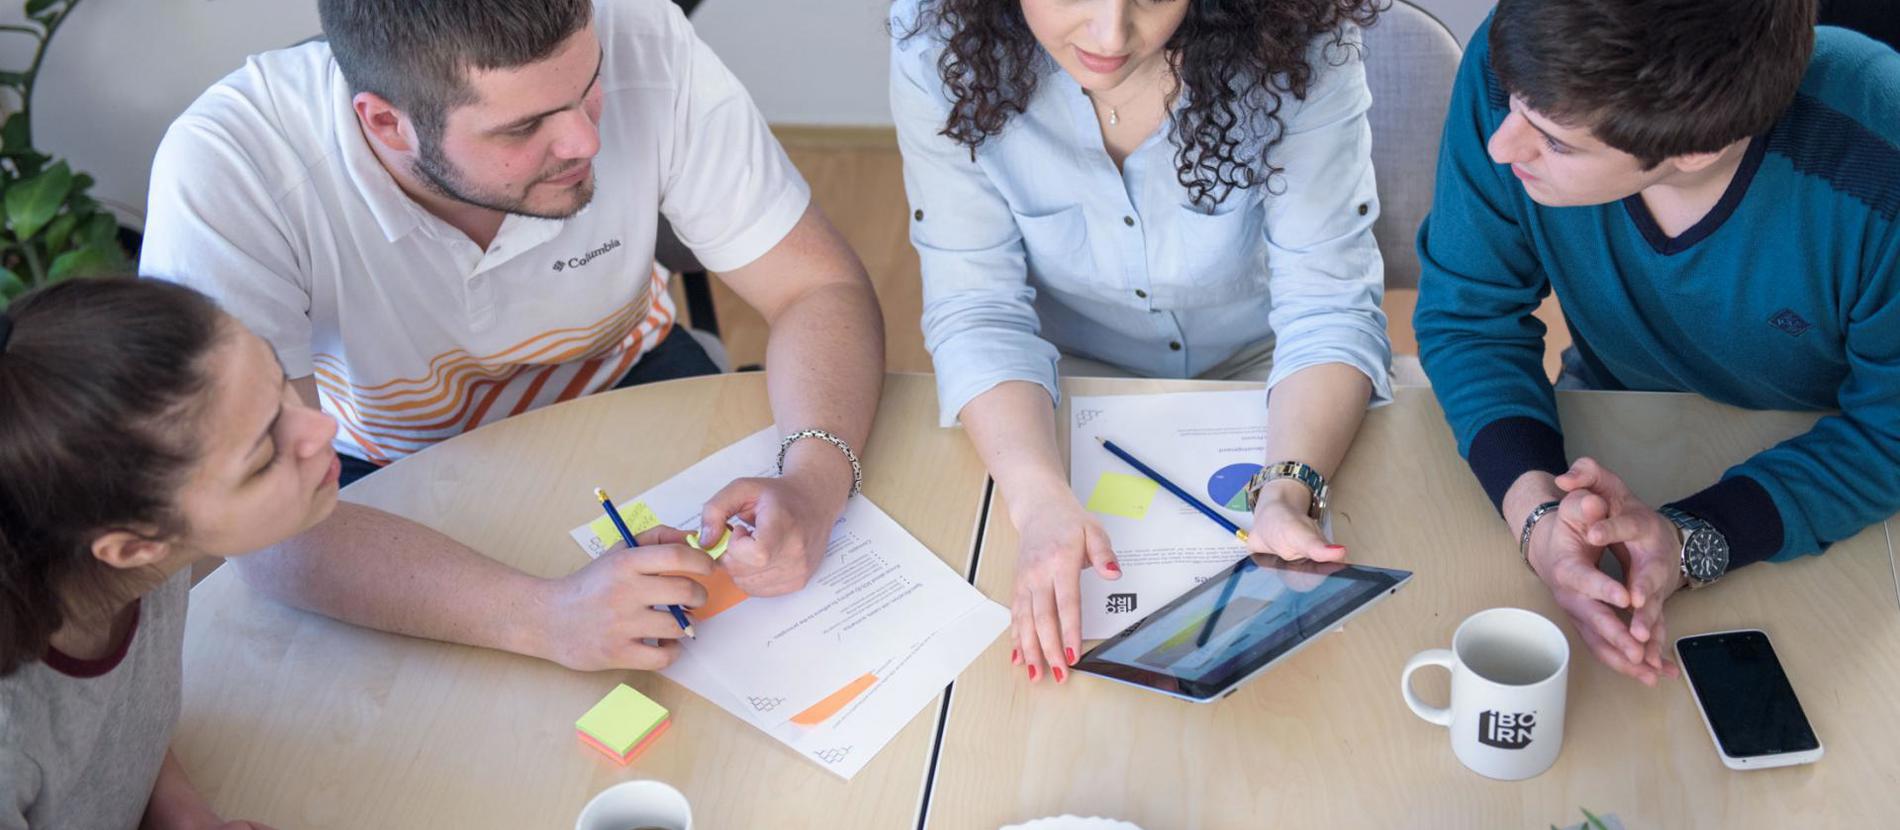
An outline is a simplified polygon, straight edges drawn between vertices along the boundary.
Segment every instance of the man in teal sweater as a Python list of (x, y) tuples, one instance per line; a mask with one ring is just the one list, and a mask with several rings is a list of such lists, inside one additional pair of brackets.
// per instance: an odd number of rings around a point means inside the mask
[[(1465, 55), (1446, 122), (1433, 212), (1418, 236), (1424, 272), (1415, 323), (1422, 360), (1465, 457), (1585, 644), (1607, 665), (1649, 684), (1677, 669), (1662, 657), (1664, 601), (1680, 587), (1706, 585), (1741, 565), (1813, 554), (1900, 510), (1900, 56), (1888, 47), (1845, 30), (1814, 26), (1815, 0), (1502, 0)], [(1567, 462), (1551, 384), (1542, 369), (1544, 327), (1531, 314), (1548, 291), (1556, 291), (1575, 341), (1562, 382), (1589, 388), (1694, 392), (1731, 405), (1758, 409), (1837, 410), (1800, 436), (1745, 460), (1705, 488), (1658, 507), (1637, 501), (1614, 473), (1589, 459)], [(1596, 566), (1606, 546), (1628, 559), (1625, 581), (1613, 580)]]

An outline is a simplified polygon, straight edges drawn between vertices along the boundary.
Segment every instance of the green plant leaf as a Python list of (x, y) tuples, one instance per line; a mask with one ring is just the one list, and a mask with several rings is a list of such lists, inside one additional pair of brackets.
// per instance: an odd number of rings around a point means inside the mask
[(109, 244), (116, 245), (118, 224), (115, 216), (107, 212), (92, 213), (80, 230), (80, 245)]
[(1592, 829), (1597, 830), (1610, 830), (1600, 818), (1593, 814), (1586, 808), (1580, 808)]
[(27, 286), (22, 278), (9, 269), (0, 266), (0, 309), (4, 309), (7, 303), (27, 290)]
[(65, 251), (75, 229), (78, 225), (79, 215), (69, 212), (60, 214), (52, 222), (47, 225), (43, 239), (47, 251), (56, 253)]
[(16, 87), (23, 87), (26, 81), (26, 74), (21, 72), (5, 71), (0, 73), (0, 85)]
[(51, 220), (59, 210), (70, 190), (73, 177), (69, 166), (62, 161), (7, 188), (4, 194), (4, 204), (8, 221), (17, 237), (23, 242), (28, 240)]
[(6, 118), (4, 125), (0, 125), (0, 150), (8, 154), (18, 154), (31, 150), (28, 133), (28, 120), (24, 113), (14, 112)]
[(114, 244), (92, 244), (61, 254), (54, 259), (48, 270), (48, 284), (74, 278), (116, 274), (127, 270), (129, 263), (123, 252)]
[(31, 16), (39, 14), (60, 1), (61, 0), (27, 0), (25, 7), (25, 14)]
[(90, 174), (83, 172), (79, 172), (74, 174), (72, 193), (75, 196), (83, 194), (91, 188), (97, 182)]

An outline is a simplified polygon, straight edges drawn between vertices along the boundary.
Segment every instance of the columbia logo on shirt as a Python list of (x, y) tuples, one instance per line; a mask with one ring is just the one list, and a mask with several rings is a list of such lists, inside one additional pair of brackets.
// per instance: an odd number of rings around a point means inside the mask
[(553, 264), (553, 270), (558, 273), (570, 268), (582, 268), (598, 257), (620, 247), (622, 243), (616, 238), (607, 241), (600, 246), (587, 252), (583, 255), (562, 260), (556, 260)]

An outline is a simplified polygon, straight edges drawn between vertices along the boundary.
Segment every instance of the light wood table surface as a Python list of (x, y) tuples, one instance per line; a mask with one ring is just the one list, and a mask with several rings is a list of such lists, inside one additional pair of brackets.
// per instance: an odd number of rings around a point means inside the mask
[[(222, 568), (193, 590), (186, 641), (184, 706), (175, 746), (188, 773), (223, 815), (264, 821), (283, 830), (331, 828), (568, 828), (587, 799), (618, 780), (655, 777), (687, 793), (699, 828), (915, 827), (942, 706), (933, 702), (849, 784), (726, 712), (657, 675), (634, 672), (577, 673), (538, 659), (363, 630), (276, 604), (247, 589), (232, 568)], [(348, 490), (345, 497), (415, 519), (511, 565), (552, 578), (587, 562), (566, 531), (599, 515), (592, 486), (628, 498), (770, 422), (763, 375), (744, 374), (670, 382), (599, 395), (516, 417), (456, 438), (384, 470)], [(983, 468), (961, 432), (936, 429), (934, 381), (923, 375), (891, 375), (865, 456), (865, 493), (960, 574), (968, 575), (985, 486)], [(636, 687), (673, 711), (671, 730), (630, 767), (619, 767), (577, 741), (572, 722), (620, 681)]]
[[(1673, 597), (1666, 617), (1670, 638), (1728, 627), (1766, 628), (1827, 751), (1818, 765), (1735, 773), (1722, 766), (1683, 681), (1647, 688), (1598, 665), (1517, 553), (1514, 540), (1463, 463), (1429, 389), (1402, 389), (1395, 404), (1370, 414), (1335, 484), (1335, 533), (1357, 562), (1416, 571), (1411, 585), (1218, 703), (1196, 705), (1086, 675), (1032, 685), (1008, 660), (1011, 643), (999, 639), (954, 685), (927, 816), (932, 830), (968, 830), (1064, 813), (1120, 817), (1150, 829), (1278, 827), (1538, 828), (1581, 821), (1580, 807), (1618, 815), (1630, 827), (1890, 827), (1900, 814), (1900, 706), (1900, 624), (1890, 550), (1881, 524), (1818, 557), (1746, 567), (1712, 588)], [(1447, 731), (1415, 717), (1401, 700), (1397, 682), (1404, 663), (1415, 651), (1448, 646), (1455, 627), (1469, 614), (1494, 606), (1528, 607), (1560, 623), (1572, 649), (1565, 745), (1556, 767), (1525, 783), (1492, 782), (1462, 768), (1451, 752)], [(1570, 453), (1594, 455), (1629, 479), (1640, 497), (1657, 504), (1711, 483), (1728, 465), (1807, 428), (1815, 416), (1743, 412), (1684, 394), (1559, 393)], [(996, 498), (979, 554), (977, 586), (1007, 605), (1018, 537)], [(1230, 383), (1080, 380), (1065, 384), (1071, 395), (1232, 388)], [(1446, 700), (1446, 672), (1423, 671), (1415, 678), (1422, 697), (1436, 704)], [(1138, 435), (1124, 441), (1139, 454)]]

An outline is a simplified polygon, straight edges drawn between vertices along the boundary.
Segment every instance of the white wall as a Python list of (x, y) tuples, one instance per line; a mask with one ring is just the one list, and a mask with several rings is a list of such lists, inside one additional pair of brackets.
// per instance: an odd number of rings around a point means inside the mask
[[(151, 157), (171, 120), (212, 83), (238, 67), (246, 55), (301, 40), (320, 31), (314, 0), (85, 0), (55, 35), (35, 93), (35, 143), (45, 152), (70, 159), (75, 169), (91, 173), (98, 181), (93, 194), (114, 207), (129, 224), (141, 225)], [(0, 67), (24, 69), (31, 61), (31, 40), (22, 35), (0, 34)], [(22, 21), (22, 3), (5, 1), (1, 22)]]
[[(36, 143), (99, 180), (94, 192), (134, 225), (141, 224), (151, 157), (168, 123), (209, 85), (239, 66), (246, 55), (296, 42), (319, 32), (315, 0), (86, 0), (56, 36), (36, 92)], [(770, 122), (785, 124), (888, 125), (888, 0), (703, 0), (693, 19), (698, 31), (746, 85)], [(1445, 22), (1462, 41), (1481, 20), (1493, 0), (1413, 0)], [(24, 68), (30, 59), (25, 37), (0, 33), (0, 68)], [(20, 0), (0, 0), (0, 22), (20, 21)]]

